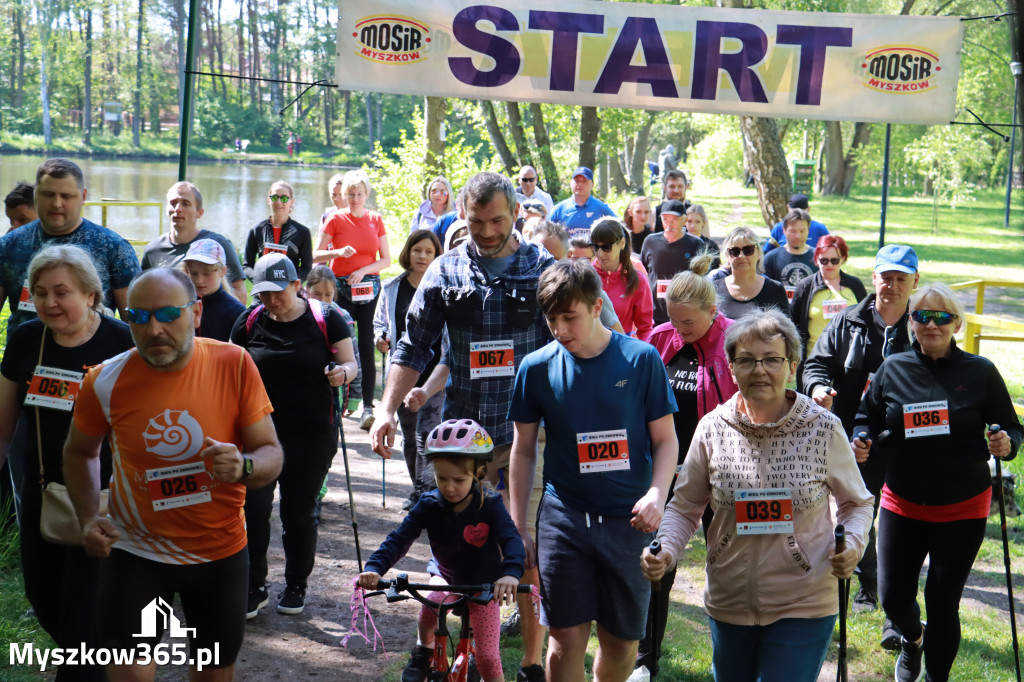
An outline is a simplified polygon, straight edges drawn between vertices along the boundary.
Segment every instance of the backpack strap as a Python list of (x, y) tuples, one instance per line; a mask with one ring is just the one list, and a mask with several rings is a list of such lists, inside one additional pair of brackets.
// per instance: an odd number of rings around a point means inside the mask
[(306, 299), (317, 325), (324, 337), (324, 338), (332, 357), (336, 351), (334, 347), (330, 345), (328, 335), (324, 310), (323, 305), (320, 301), (312, 299)]
[(247, 337), (251, 335), (251, 331), (259, 315), (263, 310), (265, 306), (261, 304), (253, 309), (247, 317), (245, 325)]

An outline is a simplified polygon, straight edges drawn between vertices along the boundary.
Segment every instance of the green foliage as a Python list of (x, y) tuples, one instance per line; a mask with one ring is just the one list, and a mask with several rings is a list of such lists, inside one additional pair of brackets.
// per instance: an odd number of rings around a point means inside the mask
[(692, 180), (699, 178), (707, 180), (712, 178), (742, 180), (744, 171), (743, 156), (743, 144), (736, 117), (703, 116), (693, 116), (705, 134), (696, 145), (689, 150), (686, 168)]
[(933, 196), (932, 226), (933, 234), (938, 228), (937, 205), (948, 203), (953, 209), (971, 199), (976, 186), (968, 180), (986, 168), (982, 161), (986, 147), (973, 133), (964, 127), (956, 126), (934, 126), (921, 138), (904, 150), (908, 161), (916, 165), (919, 173), (925, 177), (930, 184)]

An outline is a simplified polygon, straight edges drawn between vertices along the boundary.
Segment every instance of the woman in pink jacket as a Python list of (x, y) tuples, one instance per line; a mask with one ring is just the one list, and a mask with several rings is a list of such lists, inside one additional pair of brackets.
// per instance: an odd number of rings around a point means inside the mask
[[(703, 255), (691, 260), (690, 270), (675, 274), (666, 291), (666, 310), (670, 321), (655, 327), (648, 340), (658, 351), (666, 367), (678, 407), (673, 416), (679, 445), (679, 466), (683, 462), (699, 420), (737, 392), (737, 386), (730, 372), (724, 348), (725, 332), (734, 322), (717, 312), (715, 287), (705, 275), (712, 261), (711, 255)], [(652, 647), (652, 637), (661, 643), (666, 627), (669, 597), (675, 577), (675, 568), (665, 574), (660, 592), (652, 591), (646, 637), (640, 641), (636, 667), (646, 666), (652, 675), (658, 675), (658, 661), (652, 660), (651, 652), (661, 647)], [(709, 506), (702, 520), (706, 531), (711, 522), (712, 515)]]
[[(725, 348), (739, 392), (703, 418), (698, 425), (659, 530), (662, 552), (653, 556), (646, 548), (641, 559), (644, 576), (656, 581), (677, 562), (709, 502), (715, 514), (707, 532), (705, 602), (712, 638), (712, 672), (717, 682), (815, 682), (826, 655), (838, 610), (837, 578), (849, 578), (863, 550), (871, 522), (873, 498), (864, 485), (840, 419), (805, 396), (785, 388), (793, 378), (801, 353), (799, 336), (791, 320), (775, 309), (744, 316), (730, 327), (725, 336)], [(846, 527), (846, 550), (835, 553), (830, 497), (836, 500), (837, 521)]]
[(625, 227), (617, 218), (603, 218), (594, 223), (591, 229), (591, 241), (596, 255), (593, 264), (601, 278), (603, 288), (611, 300), (616, 313), (626, 334), (633, 334), (641, 340), (647, 340), (653, 327), (653, 299), (648, 278), (638, 273), (636, 265), (633, 261)]

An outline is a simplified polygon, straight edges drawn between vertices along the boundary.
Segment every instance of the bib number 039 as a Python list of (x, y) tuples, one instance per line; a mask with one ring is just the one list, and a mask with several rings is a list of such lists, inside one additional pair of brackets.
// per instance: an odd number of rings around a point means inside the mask
[(755, 489), (739, 490), (735, 492), (735, 510), (737, 529), (737, 534), (791, 534), (794, 530), (792, 496), (790, 488), (771, 488), (767, 489)]

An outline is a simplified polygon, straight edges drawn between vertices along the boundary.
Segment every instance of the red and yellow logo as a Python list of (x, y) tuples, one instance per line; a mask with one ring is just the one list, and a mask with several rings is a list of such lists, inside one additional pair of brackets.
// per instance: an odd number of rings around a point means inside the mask
[(396, 64), (415, 63), (426, 59), (426, 47), (430, 40), (428, 27), (422, 22), (406, 17), (388, 14), (366, 17), (356, 23), (356, 30), (352, 35), (357, 41), (356, 53), (369, 60), (381, 63)]
[(876, 49), (866, 54), (860, 64), (866, 87), (879, 91), (906, 94), (929, 91), (936, 87), (934, 80), (942, 69), (938, 55), (933, 51), (916, 46), (884, 46)]

